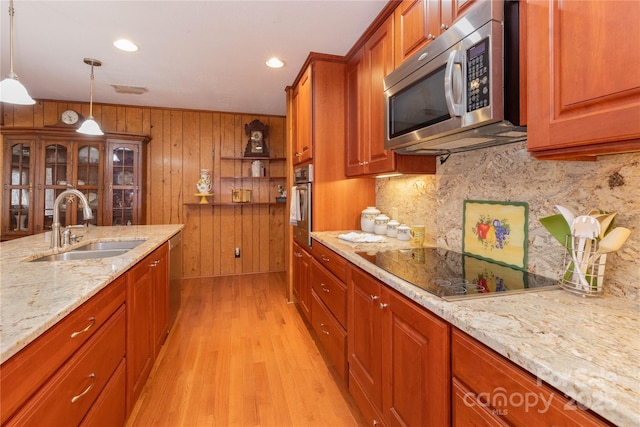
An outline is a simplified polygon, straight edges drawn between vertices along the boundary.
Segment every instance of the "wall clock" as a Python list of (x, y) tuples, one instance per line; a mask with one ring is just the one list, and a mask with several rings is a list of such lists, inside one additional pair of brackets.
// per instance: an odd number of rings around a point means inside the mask
[(268, 135), (268, 127), (256, 119), (250, 123), (245, 125), (245, 134), (249, 137), (246, 148), (245, 147), (244, 157), (269, 157), (269, 154), (266, 139)]

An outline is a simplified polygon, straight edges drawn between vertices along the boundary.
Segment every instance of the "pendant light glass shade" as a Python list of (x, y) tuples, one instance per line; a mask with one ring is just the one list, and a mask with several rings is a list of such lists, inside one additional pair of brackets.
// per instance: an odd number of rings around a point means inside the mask
[(26, 89), (18, 80), (18, 77), (14, 71), (13, 62), (13, 42), (14, 38), (13, 19), (14, 13), (13, 0), (11, 0), (9, 8), (10, 24), (10, 70), (5, 79), (0, 82), (0, 101), (6, 103), (24, 105), (34, 105), (36, 101), (31, 98)]
[(98, 124), (94, 119), (92, 113), (93, 91), (93, 84), (94, 78), (93, 67), (102, 65), (101, 61), (94, 59), (88, 58), (84, 58), (84, 63), (91, 65), (90, 84), (90, 112), (88, 117), (83, 123), (76, 131), (83, 134), (90, 135), (104, 135)]
[(83, 134), (92, 135), (104, 135), (99, 126), (97, 122), (90, 115), (82, 124), (76, 131)]

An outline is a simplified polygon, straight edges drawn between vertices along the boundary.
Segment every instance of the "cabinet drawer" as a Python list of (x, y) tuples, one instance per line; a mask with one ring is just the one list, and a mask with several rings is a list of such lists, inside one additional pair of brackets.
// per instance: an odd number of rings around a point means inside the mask
[(327, 307), (336, 318), (343, 328), (346, 327), (346, 298), (346, 285), (339, 280), (327, 270), (320, 265), (318, 261), (314, 259), (311, 264), (311, 282), (312, 288)]
[(492, 413), (485, 403), (480, 402), (475, 394), (454, 378), (452, 384), (453, 399), (452, 400), (452, 427), (510, 427), (504, 422)]
[(126, 375), (126, 359), (123, 359), (100, 395), (79, 427), (109, 427), (124, 426), (126, 419), (126, 403), (125, 399)]
[(316, 241), (313, 242), (312, 251), (313, 257), (319, 261), (321, 265), (322, 265), (328, 269), (337, 276), (340, 281), (346, 282), (346, 271), (347, 261), (336, 253), (320, 243)]
[(340, 376), (347, 382), (346, 344), (346, 332), (333, 317), (314, 291), (312, 289), (312, 325), (328, 357)]
[(125, 309), (122, 305), (118, 310), (82, 348), (42, 387), (35, 394), (5, 426), (51, 426), (58, 425), (73, 426), (78, 425), (125, 356)]
[[(487, 409), (508, 423), (515, 425), (551, 425), (571, 427), (602, 426), (609, 425), (588, 411), (580, 410), (577, 405), (568, 399), (560, 392), (542, 383), (529, 373), (464, 333), (454, 329), (452, 333), (452, 374), (468, 387), (474, 394), (482, 396), (482, 402), (487, 403)], [(535, 399), (526, 400), (527, 396), (535, 396)]]
[(14, 356), (3, 363), (0, 372), (0, 390), (11, 390), (11, 393), (2, 393), (0, 405), (1, 409), (1, 422), (5, 421), (84, 343), (91, 338), (125, 300), (126, 284), (126, 276), (121, 276), (55, 325)]

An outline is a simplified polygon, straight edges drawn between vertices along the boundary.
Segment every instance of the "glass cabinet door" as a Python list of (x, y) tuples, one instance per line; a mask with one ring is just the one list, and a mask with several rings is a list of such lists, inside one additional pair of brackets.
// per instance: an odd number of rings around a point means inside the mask
[(112, 161), (112, 166), (110, 172), (110, 203), (111, 225), (124, 225), (139, 224), (138, 212), (140, 207), (139, 204), (139, 149), (137, 145), (133, 144), (118, 144), (112, 146), (109, 155)]
[[(93, 213), (93, 218), (89, 220), (89, 224), (98, 225), (102, 225), (102, 210), (101, 206), (102, 192), (102, 185), (103, 179), (100, 164), (103, 160), (101, 154), (100, 146), (97, 144), (79, 143), (77, 155), (76, 180), (76, 188), (86, 196)], [(76, 221), (79, 223), (84, 223), (81, 204), (77, 203)]]
[[(67, 144), (46, 142), (43, 150), (44, 160), (43, 164), (44, 170), (42, 186), (44, 197), (42, 209), (37, 213), (40, 217), (43, 231), (51, 230), (53, 222), (54, 210), (54, 202), (58, 195), (68, 188), (68, 184), (73, 185), (70, 164), (70, 153)], [(61, 201), (59, 216), (61, 226), (72, 225), (72, 210), (67, 208), (68, 200)]]
[(24, 141), (8, 145), (5, 152), (5, 167), (3, 172), (5, 184), (4, 201), (5, 211), (3, 217), (3, 234), (20, 236), (33, 233), (32, 207), (33, 203), (34, 145), (32, 141)]

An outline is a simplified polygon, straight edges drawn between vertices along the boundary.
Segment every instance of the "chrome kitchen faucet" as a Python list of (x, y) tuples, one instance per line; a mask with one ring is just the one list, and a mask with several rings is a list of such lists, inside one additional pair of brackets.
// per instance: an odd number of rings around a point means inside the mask
[[(60, 247), (60, 241), (61, 235), (60, 231), (59, 206), (64, 198), (70, 198), (74, 196), (78, 197), (83, 206), (83, 218), (86, 220), (93, 218), (93, 214), (85, 195), (78, 190), (73, 188), (69, 188), (58, 195), (54, 202), (53, 213), (53, 219), (51, 239), (51, 248), (56, 249)], [(66, 240), (64, 245), (68, 244), (68, 240)]]

